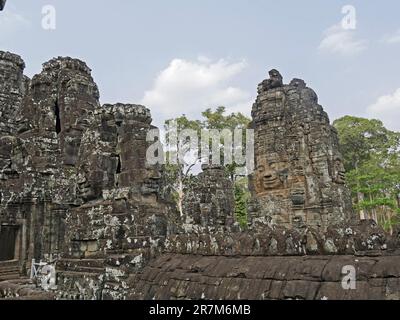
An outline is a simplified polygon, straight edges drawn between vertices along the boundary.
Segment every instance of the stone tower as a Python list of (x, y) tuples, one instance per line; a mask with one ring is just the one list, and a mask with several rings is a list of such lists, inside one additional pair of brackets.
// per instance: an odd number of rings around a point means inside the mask
[(45, 63), (41, 73), (34, 76), (31, 81), (23, 75), (24, 63), (19, 56), (6, 52), (0, 52), (0, 76), (2, 80), (0, 86), (0, 217), (0, 226), (11, 226), (16, 230), (14, 240), (9, 245), (15, 247), (14, 259), (24, 268), (28, 269), (32, 258), (41, 259), (51, 256), (57, 256), (61, 251), (61, 246), (64, 242), (64, 219), (70, 205), (75, 205), (76, 201), (74, 188), (76, 179), (76, 162), (82, 136), (87, 127), (87, 121), (95, 109), (99, 107), (97, 87), (90, 75), (90, 70), (84, 62), (69, 58), (58, 58)]
[(226, 175), (224, 167), (217, 165), (213, 165), (203, 164), (201, 173), (197, 176), (196, 181), (186, 192), (183, 203), (183, 210), (186, 217), (185, 230), (188, 231), (187, 227), (191, 224), (197, 227), (196, 229), (204, 229), (201, 231), (210, 231), (222, 230), (228, 228), (234, 224), (234, 206), (233, 183)]
[(150, 111), (142, 105), (120, 104), (111, 105), (107, 104), (96, 110), (91, 118), (88, 130), (84, 133), (77, 160), (78, 174), (75, 187), (77, 199), (76, 206), (69, 211), (66, 219), (65, 248), (63, 258), (59, 263), (59, 279), (63, 297), (72, 298), (78, 297), (88, 299), (94, 298), (115, 299), (121, 298), (126, 294), (127, 284), (130, 275), (141, 270), (150, 259), (160, 254), (168, 231), (168, 217), (171, 213), (166, 202), (160, 196), (160, 169), (155, 165), (148, 165), (146, 158), (146, 152), (151, 143), (146, 140), (147, 133), (152, 129)]
[(32, 81), (30, 98), (27, 102), (23, 111), (25, 130), (34, 131), (39, 131), (41, 136), (56, 137), (59, 145), (61, 160), (62, 164), (73, 167), (76, 163), (81, 138), (83, 133), (88, 127), (88, 118), (92, 115), (94, 110), (99, 107), (99, 94), (97, 86), (91, 76), (91, 71), (84, 62), (77, 59), (58, 57), (43, 64), (43, 69), (41, 73), (33, 77)]
[[(20, 56), (7, 52), (0, 51), (0, 262), (7, 260), (12, 260), (15, 262), (13, 266), (15, 273), (22, 271), (24, 262), (27, 256), (27, 241), (24, 242), (22, 233), (27, 227), (25, 216), (18, 204), (19, 195), (23, 192), (24, 187), (22, 182), (19, 178), (20, 173), (23, 168), (24, 162), (22, 141), (16, 137), (17, 127), (16, 119), (20, 111), (29, 83), (29, 79), (23, 75), (25, 65)], [(1, 9), (5, 2), (0, 2)]]
[(253, 223), (259, 222), (273, 225), (275, 224), (287, 227), (311, 226), (325, 230), (328, 225), (335, 224), (352, 219), (356, 219), (352, 212), (350, 192), (345, 183), (345, 174), (341, 155), (339, 151), (337, 131), (330, 125), (328, 116), (318, 102), (317, 95), (312, 89), (308, 88), (303, 80), (293, 79), (289, 85), (284, 85), (280, 73), (276, 70), (271, 70), (269, 79), (263, 81), (258, 88), (258, 96), (252, 110), (252, 126), (255, 131), (255, 173), (250, 177), (252, 188), (253, 203), (251, 217)]
[(25, 63), (20, 56), (7, 52), (0, 51), (0, 110), (1, 114), (0, 119), (0, 135), (13, 135), (16, 130), (16, 125), (15, 120), (20, 110), (23, 100), (23, 98), (27, 90), (29, 83), (29, 79), (22, 74), (25, 67)]

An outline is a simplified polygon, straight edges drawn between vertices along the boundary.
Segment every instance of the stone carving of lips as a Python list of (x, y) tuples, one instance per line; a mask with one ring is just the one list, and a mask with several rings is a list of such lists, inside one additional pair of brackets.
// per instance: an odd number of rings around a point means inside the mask
[(272, 188), (280, 184), (278, 183), (280, 182), (278, 178), (275, 174), (271, 173), (267, 174), (265, 174), (262, 181), (263, 181), (264, 188)]
[(335, 161), (335, 167), (336, 175), (334, 178), (334, 180), (336, 183), (343, 184), (346, 182), (346, 178), (345, 171), (342, 160), (339, 156)]
[(346, 179), (345, 172), (343, 171), (339, 171), (337, 174), (336, 182), (337, 181), (339, 183), (345, 183)]

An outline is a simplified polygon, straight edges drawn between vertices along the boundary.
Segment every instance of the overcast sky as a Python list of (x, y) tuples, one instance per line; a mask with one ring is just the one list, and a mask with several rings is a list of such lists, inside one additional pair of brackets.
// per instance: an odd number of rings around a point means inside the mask
[[(7, 0), (6, 7), (0, 14), (0, 49), (20, 54), (26, 62), (26, 74), (30, 76), (40, 72), (42, 63), (56, 56), (71, 56), (84, 60), (93, 71), (93, 77), (99, 86), (102, 103), (126, 102), (144, 104), (150, 108), (157, 125), (164, 119), (184, 113), (197, 118), (204, 108), (224, 105), (230, 110), (249, 114), (256, 95), (257, 84), (266, 78), (268, 69), (278, 68), (287, 83), (294, 77), (302, 78), (316, 91), (322, 104), (332, 120), (347, 114), (381, 119), (391, 129), (400, 130), (400, 4), (399, 0), (385, 1), (336, 1), (310, 0), (306, 1), (228, 0), (145, 0), (141, 1), (123, 0), (28, 0)], [(56, 30), (45, 30), (42, 25), (43, 16), (42, 10), (44, 5), (53, 5), (56, 13)], [(356, 10), (356, 29), (344, 29), (341, 21), (346, 15), (341, 12), (344, 5), (352, 5)]]

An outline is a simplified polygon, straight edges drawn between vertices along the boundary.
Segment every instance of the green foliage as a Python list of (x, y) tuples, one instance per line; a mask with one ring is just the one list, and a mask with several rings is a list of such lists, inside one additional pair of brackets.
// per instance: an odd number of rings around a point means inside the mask
[[(202, 112), (203, 120), (194, 120), (188, 119), (186, 115), (183, 115), (174, 119), (170, 119), (165, 122), (166, 133), (167, 133), (166, 137), (169, 139), (168, 123), (174, 120), (177, 124), (177, 130), (179, 132), (185, 129), (191, 129), (196, 131), (200, 137), (200, 133), (203, 128), (208, 130), (215, 129), (222, 131), (224, 128), (233, 131), (235, 129), (246, 129), (251, 121), (251, 120), (240, 112), (236, 113), (226, 114), (226, 107), (220, 106), (214, 111), (209, 108)], [(234, 181), (236, 169), (238, 165), (235, 163), (225, 165), (225, 166), (232, 180)], [(246, 140), (245, 131), (243, 131), (242, 142), (242, 147), (244, 151)], [(221, 137), (221, 146), (223, 142)], [(177, 145), (175, 149), (179, 149)], [(200, 146), (200, 139), (199, 140), (199, 148)], [(184, 168), (179, 169), (184, 171)]]
[[(199, 138), (202, 129), (212, 130), (213, 129), (221, 130), (226, 129), (232, 130), (237, 129), (246, 129), (251, 120), (241, 113), (236, 113), (226, 114), (226, 108), (221, 106), (214, 111), (210, 109), (206, 109), (202, 114), (203, 120), (195, 120), (189, 119), (185, 114), (174, 119), (170, 119), (165, 122), (166, 136), (167, 140), (169, 140), (171, 133), (169, 126), (171, 121), (175, 121), (178, 133), (183, 130), (190, 129), (197, 131)], [(185, 189), (191, 184), (193, 177), (191, 170), (193, 165), (186, 166), (178, 161), (177, 165), (168, 163), (164, 167), (167, 190), (171, 195), (177, 206), (182, 215), (182, 205)], [(243, 181), (248, 179), (247, 178), (240, 182), (235, 181), (237, 164), (224, 165), (229, 176), (235, 184), (235, 200), (236, 198), (236, 188), (238, 193), (237, 204), (239, 211), (237, 215), (240, 223), (243, 226), (247, 225), (247, 207), (248, 188), (243, 186)], [(178, 151), (182, 146), (176, 143), (176, 145), (166, 152), (167, 159), (169, 159), (169, 153)], [(242, 148), (245, 148), (245, 131), (243, 131), (242, 143), (243, 142)], [(200, 148), (201, 139), (199, 139), (199, 146)], [(222, 144), (222, 137), (220, 143)]]
[(385, 128), (380, 120), (371, 119), (373, 120), (350, 116), (346, 116), (336, 120), (333, 124), (339, 134), (341, 151), (344, 157), (344, 162), (346, 170), (348, 171), (352, 170), (369, 161), (373, 157), (380, 157), (383, 159), (397, 153), (397, 156), (400, 145), (400, 133), (391, 131)]
[[(212, 111), (210, 108), (201, 113), (204, 118), (203, 123), (203, 128), (208, 129), (217, 129), (219, 130), (228, 129), (232, 132), (236, 129), (243, 129), (242, 136), (242, 151), (244, 152), (246, 145), (246, 134), (245, 129), (247, 129), (251, 121), (248, 117), (239, 112), (226, 115), (225, 116), (226, 108), (222, 106), (216, 108), (216, 111)], [(231, 164), (225, 164), (225, 167), (232, 181), (235, 181), (236, 171), (238, 164), (234, 162)], [(223, 142), (222, 137), (221, 139), (221, 145)], [(223, 152), (221, 149), (221, 154)]]
[(335, 120), (334, 125), (338, 131), (343, 156), (347, 173), (347, 182), (353, 193), (354, 204), (355, 208), (367, 214), (368, 218), (373, 218), (389, 231), (394, 225), (399, 223), (399, 219), (400, 211), (399, 207), (400, 197), (400, 133), (391, 131), (385, 128), (380, 120), (371, 120), (348, 116)]
[(204, 128), (209, 129), (217, 129), (221, 130), (226, 129), (234, 130), (236, 128), (246, 129), (251, 120), (240, 112), (236, 113), (232, 113), (225, 116), (226, 108), (222, 106), (217, 107), (216, 111), (212, 111), (210, 108), (201, 113), (205, 120), (203, 122)]
[(246, 229), (248, 224), (247, 219), (247, 202), (250, 196), (249, 191), (247, 184), (247, 178), (241, 178), (236, 181), (234, 187), (235, 209), (235, 217), (238, 222), (243, 229)]

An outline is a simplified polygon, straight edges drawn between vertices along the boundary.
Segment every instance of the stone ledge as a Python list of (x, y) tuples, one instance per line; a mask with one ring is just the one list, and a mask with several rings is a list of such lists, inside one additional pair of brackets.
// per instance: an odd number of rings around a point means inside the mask
[[(377, 258), (352, 256), (348, 255), (340, 256), (298, 257), (235, 257), (164, 254), (144, 269), (142, 273), (131, 277), (129, 282), (133, 289), (129, 299), (255, 299), (259, 300), (268, 299), (337, 300), (348, 299), (357, 300), (372, 299), (385, 300), (400, 299), (400, 256), (386, 256)], [(344, 265), (354, 265), (358, 279), (355, 290), (343, 290), (341, 282), (344, 276), (341, 272)]]

